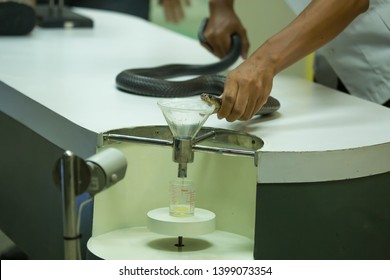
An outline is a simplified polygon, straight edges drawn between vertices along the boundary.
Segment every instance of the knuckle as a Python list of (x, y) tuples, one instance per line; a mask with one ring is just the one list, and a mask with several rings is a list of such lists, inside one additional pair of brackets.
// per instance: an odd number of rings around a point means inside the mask
[(236, 118), (229, 116), (227, 118), (226, 116), (226, 120), (229, 122), (232, 122), (236, 120)]
[(246, 121), (252, 118), (251, 117), (251, 116), (247, 114), (243, 114), (245, 115), (241, 116), (240, 120)]
[(231, 112), (230, 114), (231, 118), (238, 119), (240, 119), (242, 117), (243, 113), (241, 109), (236, 107), (234, 107)]
[(224, 102), (226, 102), (228, 104), (233, 104), (235, 100), (235, 97), (230, 95), (226, 95), (225, 97), (224, 95)]
[(242, 112), (242, 108), (239, 106), (235, 106), (232, 110), (232, 114), (236, 116), (240, 116), (239, 117), (243, 114)]

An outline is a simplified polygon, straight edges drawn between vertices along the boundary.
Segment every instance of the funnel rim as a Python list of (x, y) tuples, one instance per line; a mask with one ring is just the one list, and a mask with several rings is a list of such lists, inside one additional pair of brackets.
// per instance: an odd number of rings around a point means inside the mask
[[(201, 100), (187, 100), (179, 98), (171, 98), (173, 99), (165, 100), (161, 100), (157, 101), (158, 106), (163, 109), (169, 109), (177, 111), (186, 112), (196, 112), (204, 114), (211, 115), (216, 107), (207, 103)], [(194, 108), (188, 107), (182, 108), (173, 106), (174, 103), (179, 104), (196, 104), (195, 102), (199, 102), (197, 104), (201, 104), (204, 106), (201, 108)], [(171, 106), (167, 104), (172, 104)]]

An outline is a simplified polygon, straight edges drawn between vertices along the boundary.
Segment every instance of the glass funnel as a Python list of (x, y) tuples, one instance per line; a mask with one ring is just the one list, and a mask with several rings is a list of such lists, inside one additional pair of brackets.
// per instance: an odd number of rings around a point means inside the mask
[(199, 99), (184, 99), (174, 98), (176, 99), (165, 100), (159, 101), (158, 104), (174, 137), (181, 139), (193, 139), (201, 128), (209, 116), (214, 110), (214, 106), (210, 105), (203, 101)]

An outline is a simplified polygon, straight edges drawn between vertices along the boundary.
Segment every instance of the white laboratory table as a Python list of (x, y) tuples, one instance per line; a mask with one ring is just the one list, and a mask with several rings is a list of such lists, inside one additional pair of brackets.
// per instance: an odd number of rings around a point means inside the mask
[[(115, 76), (123, 69), (149, 67), (172, 63), (208, 63), (217, 60), (192, 39), (177, 34), (140, 19), (116, 13), (79, 9), (78, 11), (94, 20), (94, 29), (77, 29), (53, 30), (36, 28), (31, 35), (23, 37), (0, 37), (0, 106), (2, 114), (1, 148), (10, 158), (1, 162), (1, 170), (10, 170), (10, 162), (13, 170), (20, 168), (34, 169), (31, 163), (27, 167), (23, 160), (33, 156), (36, 160), (49, 156), (47, 151), (40, 150), (40, 141), (47, 141), (53, 153), (47, 161), (54, 160), (64, 149), (70, 149), (82, 156), (90, 156), (99, 144), (103, 132), (119, 128), (153, 125), (167, 125), (156, 103), (159, 99), (128, 94), (120, 91), (115, 86)], [(390, 109), (352, 97), (299, 78), (280, 75), (275, 78), (272, 95), (281, 102), (281, 109), (271, 116), (256, 118), (246, 122), (229, 122), (217, 119), (215, 115), (208, 119), (205, 126), (221, 128), (246, 132), (262, 139), (265, 143), (258, 155), (258, 184), (266, 187), (273, 186), (278, 189), (290, 186), (289, 195), (294, 198), (291, 191), (301, 184), (335, 182), (386, 175), (390, 175)], [(1, 178), (1, 186), (10, 182), (27, 183), (13, 174), (8, 180)], [(20, 135), (11, 127), (14, 120), (21, 129), (27, 127), (30, 132)], [(276, 198), (268, 200), (265, 193), (261, 200), (276, 205), (286, 203), (286, 196), (278, 203)], [(26, 144), (19, 138), (25, 138), (36, 146), (37, 150), (25, 148)], [(51, 185), (50, 179), (34, 178), (41, 184)], [(260, 258), (279, 257), (271, 254), (258, 256)], [(283, 258), (300, 258), (292, 253)], [(383, 227), (389, 226), (389, 214)], [(275, 230), (279, 232), (287, 230), (276, 226)], [(11, 146), (18, 149), (11, 154)], [(10, 226), (11, 221), (2, 221)], [(17, 196), (24, 201), (28, 198)], [(267, 232), (267, 237), (271, 238), (271, 233)], [(316, 258), (316, 254), (306, 256)], [(54, 215), (60, 215), (59, 209)], [(268, 249), (260, 246), (264, 251)]]

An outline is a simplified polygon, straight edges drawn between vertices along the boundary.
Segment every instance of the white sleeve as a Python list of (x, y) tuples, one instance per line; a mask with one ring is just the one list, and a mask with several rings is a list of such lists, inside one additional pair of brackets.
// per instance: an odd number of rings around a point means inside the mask
[(389, 4), (390, 2), (389, 0), (370, 0), (369, 3), (370, 1), (370, 6), (380, 5), (381, 4)]
[[(311, 1), (312, 0), (285, 0), (285, 2), (291, 9), (296, 15), (300, 14), (304, 9)], [(370, 7), (377, 6), (375, 5), (389, 4), (390, 2), (390, 0), (370, 0)]]

